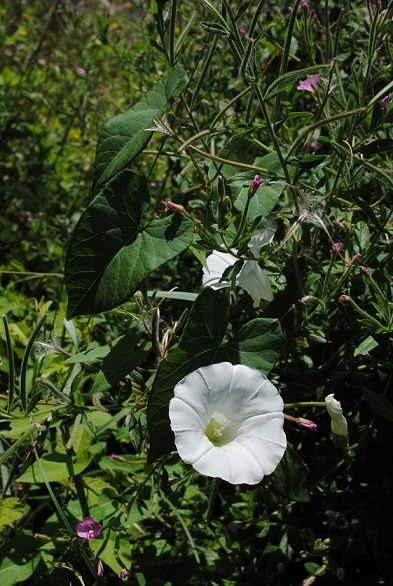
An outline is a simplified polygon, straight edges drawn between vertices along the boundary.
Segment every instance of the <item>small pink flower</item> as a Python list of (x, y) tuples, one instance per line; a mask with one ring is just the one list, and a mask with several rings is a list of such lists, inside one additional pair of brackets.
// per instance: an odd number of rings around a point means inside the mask
[(310, 79), (303, 80), (297, 87), (297, 90), (300, 91), (304, 90), (307, 91), (314, 93), (316, 96), (317, 92), (317, 83), (320, 76), (320, 74), (313, 74)]
[(298, 302), (303, 305), (307, 305), (306, 304), (311, 298), (311, 296), (309, 295), (307, 295), (305, 296), (300, 299), (298, 299)]
[(265, 180), (257, 175), (256, 175), (253, 180), (251, 185), (253, 186), (251, 187), (258, 188), (264, 181)]
[(345, 229), (345, 225), (339, 220), (337, 220), (337, 219), (333, 221), (333, 224), (338, 228), (342, 230)]
[(317, 148), (317, 143), (316, 141), (312, 141), (310, 144), (310, 148), (313, 150), (316, 150)]
[(356, 262), (360, 260), (362, 258), (362, 254), (360, 253), (356, 253), (353, 258), (352, 261), (352, 262)]
[(337, 242), (332, 245), (332, 248), (333, 252), (337, 252), (336, 253), (341, 251), (341, 247), (340, 243)]
[(74, 68), (75, 73), (80, 76), (86, 75), (86, 70), (82, 67), (78, 66)]
[(119, 573), (118, 577), (121, 579), (123, 579), (129, 576), (130, 572), (126, 569), (124, 569)]
[(90, 517), (86, 517), (83, 522), (79, 523), (76, 527), (75, 530), (78, 537), (90, 540), (95, 539), (101, 533), (102, 529), (101, 524), (95, 521)]
[(265, 180), (257, 175), (255, 175), (255, 176), (249, 187), (248, 192), (248, 196), (251, 197), (256, 193), (257, 189), (261, 186), (264, 181)]
[(241, 34), (245, 34), (246, 32), (245, 26), (243, 22), (238, 28), (238, 32)]

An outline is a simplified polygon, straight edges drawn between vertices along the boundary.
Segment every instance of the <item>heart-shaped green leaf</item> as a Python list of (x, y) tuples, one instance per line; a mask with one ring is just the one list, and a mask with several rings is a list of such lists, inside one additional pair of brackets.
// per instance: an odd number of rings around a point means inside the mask
[(179, 214), (174, 214), (151, 222), (144, 226), (142, 222), (142, 215), (149, 201), (149, 196), (146, 178), (137, 175), (128, 169), (117, 175), (97, 196), (82, 215), (73, 233), (67, 254), (65, 272), (65, 281), (69, 299), (68, 310), (68, 318), (80, 315), (97, 313), (109, 310), (120, 305), (129, 299), (151, 272), (186, 249), (191, 244), (193, 233), (193, 222)]

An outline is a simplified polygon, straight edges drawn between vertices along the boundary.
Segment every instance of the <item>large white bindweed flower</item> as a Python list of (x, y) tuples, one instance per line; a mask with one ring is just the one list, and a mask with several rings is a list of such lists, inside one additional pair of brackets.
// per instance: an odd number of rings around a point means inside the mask
[[(258, 303), (263, 299), (269, 302), (273, 300), (273, 295), (269, 279), (264, 272), (259, 266), (257, 260), (246, 260), (236, 278), (237, 285), (244, 289)], [(237, 250), (233, 249), (233, 254), (215, 251), (206, 258), (207, 269), (203, 267), (203, 275), (202, 282), (204, 286), (208, 286), (214, 289), (224, 288), (230, 286), (230, 281), (225, 280), (220, 282), (223, 274), (226, 269), (234, 265), (238, 260), (236, 256)], [(260, 249), (271, 241), (274, 235), (274, 231), (268, 227), (257, 232), (250, 240), (248, 245), (254, 257), (257, 259), (259, 255)]]
[(170, 402), (169, 413), (172, 429), (175, 435), (175, 443), (180, 456), (185, 463), (190, 464), (202, 475), (220, 478), (234, 484), (255, 484), (260, 482), (264, 476), (273, 472), (282, 458), (286, 448), (286, 438), (283, 428), (283, 402), (274, 385), (260, 372), (247, 366), (224, 362), (200, 368), (188, 375), (175, 386), (174, 395)]

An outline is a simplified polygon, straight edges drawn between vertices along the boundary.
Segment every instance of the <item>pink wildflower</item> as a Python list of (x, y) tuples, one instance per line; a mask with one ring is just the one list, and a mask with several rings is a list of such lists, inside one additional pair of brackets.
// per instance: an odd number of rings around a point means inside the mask
[(307, 91), (314, 93), (316, 96), (317, 92), (317, 83), (320, 76), (320, 74), (313, 74), (310, 79), (303, 80), (297, 87), (297, 90), (300, 91), (304, 90)]
[(95, 521), (90, 517), (86, 517), (83, 522), (79, 523), (76, 527), (75, 530), (78, 537), (90, 540), (95, 539), (101, 533), (102, 529), (101, 524)]

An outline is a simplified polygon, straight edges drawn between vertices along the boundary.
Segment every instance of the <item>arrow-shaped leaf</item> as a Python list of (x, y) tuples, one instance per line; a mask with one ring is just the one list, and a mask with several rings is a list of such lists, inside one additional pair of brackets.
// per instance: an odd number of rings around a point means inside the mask
[(155, 220), (143, 227), (142, 214), (148, 203), (149, 196), (146, 178), (137, 175), (131, 171), (125, 170), (117, 175), (96, 197), (81, 217), (73, 233), (67, 255), (65, 271), (65, 281), (69, 298), (68, 318), (79, 315), (97, 313), (109, 310), (122, 304), (134, 294), (143, 280), (154, 270), (183, 251), (191, 244), (193, 232), (193, 222), (177, 213), (163, 219)]
[(151, 90), (146, 93), (141, 100), (128, 111), (109, 120), (105, 125), (99, 135), (96, 151), (95, 165), (93, 183), (93, 192), (96, 193), (100, 189), (118, 173), (129, 165), (147, 145), (153, 133), (145, 130), (152, 127), (155, 119), (163, 115), (174, 101), (186, 87), (187, 81), (186, 73), (177, 63), (171, 69), (167, 75), (163, 75)]

